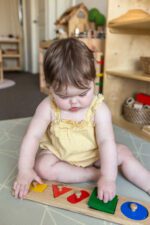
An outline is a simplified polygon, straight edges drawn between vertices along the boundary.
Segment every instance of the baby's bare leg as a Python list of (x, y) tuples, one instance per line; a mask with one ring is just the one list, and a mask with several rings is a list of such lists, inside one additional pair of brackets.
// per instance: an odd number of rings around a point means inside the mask
[(72, 183), (81, 182), (94, 181), (98, 179), (99, 173), (99, 169), (94, 168), (96, 167), (91, 166), (84, 168), (71, 165), (63, 161), (61, 161), (55, 156), (51, 153), (46, 152), (44, 153), (38, 155), (40, 156), (37, 156), (35, 164), (35, 170), (41, 178), (48, 180), (54, 180), (60, 182)]
[(136, 159), (128, 148), (127, 146), (121, 145), (117, 145), (118, 155), (118, 164), (120, 167), (122, 172), (126, 178), (140, 188), (147, 192), (150, 188), (150, 171), (149, 171), (143, 167), (141, 163)]

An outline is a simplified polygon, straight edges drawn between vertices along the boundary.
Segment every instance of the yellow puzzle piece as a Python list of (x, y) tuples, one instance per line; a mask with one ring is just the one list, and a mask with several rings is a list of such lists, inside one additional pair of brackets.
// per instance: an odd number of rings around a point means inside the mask
[(36, 184), (36, 186), (33, 186), (33, 184), (31, 184), (30, 189), (30, 191), (38, 192), (42, 192), (46, 189), (48, 185), (46, 184)]

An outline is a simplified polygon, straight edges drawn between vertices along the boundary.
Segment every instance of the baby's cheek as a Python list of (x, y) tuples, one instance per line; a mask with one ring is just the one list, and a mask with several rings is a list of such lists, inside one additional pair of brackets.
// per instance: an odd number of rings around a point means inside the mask
[(67, 100), (62, 100), (64, 99), (60, 100), (57, 102), (57, 106), (61, 109), (67, 109), (69, 106), (69, 104)]
[(84, 101), (85, 105), (87, 106), (91, 104), (93, 98), (90, 96), (88, 96)]

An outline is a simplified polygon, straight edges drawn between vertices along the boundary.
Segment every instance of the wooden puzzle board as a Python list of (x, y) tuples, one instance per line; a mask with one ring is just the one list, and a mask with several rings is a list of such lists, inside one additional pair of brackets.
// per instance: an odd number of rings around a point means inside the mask
[(54, 198), (53, 193), (52, 185), (56, 184), (57, 185), (59, 183), (55, 182), (47, 182), (45, 183), (49, 186), (42, 192), (38, 192), (30, 191), (26, 197), (26, 199), (34, 201), (51, 206), (63, 209), (93, 217), (123, 225), (150, 225), (150, 215), (144, 220), (138, 221), (130, 219), (124, 216), (120, 210), (121, 205), (125, 202), (129, 201), (132, 202), (136, 202), (142, 205), (147, 208), (148, 212), (150, 212), (150, 204), (130, 198), (119, 196), (117, 197), (119, 198), (116, 209), (115, 214), (111, 214), (99, 211), (88, 207), (87, 203), (89, 198), (89, 197), (86, 198), (79, 202), (75, 204), (70, 203), (67, 199), (67, 197), (68, 197), (76, 192), (78, 192), (82, 190), (86, 191), (91, 195), (93, 188), (85, 188), (73, 186), (68, 185), (64, 184), (65, 187), (69, 187), (73, 189), (71, 190), (66, 193)]

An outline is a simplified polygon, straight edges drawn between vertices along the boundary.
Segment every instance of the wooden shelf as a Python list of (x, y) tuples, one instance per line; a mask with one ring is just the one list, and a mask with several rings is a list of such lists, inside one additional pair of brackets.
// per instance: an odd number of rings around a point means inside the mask
[(20, 39), (18, 38), (10, 38), (6, 37), (4, 38), (0, 38), (0, 47), (2, 50), (2, 55), (4, 71), (17, 71), (21, 70), (21, 54)]
[(145, 139), (146, 141), (150, 141), (150, 135), (149, 135), (144, 132), (143, 133), (142, 127), (144, 126), (140, 126), (136, 124), (131, 123), (126, 120), (121, 116), (117, 118), (113, 118), (113, 122), (114, 124), (123, 128), (136, 135), (141, 138)]
[(108, 27), (112, 29), (109, 30), (113, 33), (122, 33), (122, 32), (134, 34), (139, 34), (150, 35), (150, 17), (145, 19), (132, 20), (131, 22), (131, 20), (127, 22), (118, 22), (114, 23), (110, 21), (108, 24)]
[(3, 58), (20, 58), (20, 54), (3, 54)]
[(20, 39), (14, 38), (0, 38), (0, 43), (19, 43), (20, 41)]
[(142, 81), (150, 82), (150, 74), (146, 74), (142, 71), (133, 71), (117, 70), (108, 70), (107, 69), (106, 74), (114, 76), (118, 76), (119, 77), (132, 79)]
[(140, 70), (141, 66), (140, 61), (140, 56), (149, 56), (150, 42), (150, 19), (149, 8), (150, 6), (148, 1), (141, 1), (139, 5), (139, 0), (135, 0), (133, 5), (130, 0), (123, 1), (109, 0), (108, 7), (108, 27), (106, 37), (105, 66), (104, 81), (104, 85), (103, 89), (105, 100), (112, 113), (113, 120), (115, 124), (121, 127), (126, 129), (136, 135), (150, 142), (150, 135), (143, 131), (141, 126), (131, 123), (125, 120), (122, 115), (122, 106), (125, 101), (128, 97), (134, 97), (136, 93), (144, 93), (150, 96), (150, 74), (147, 74)]
[(3, 70), (6, 71), (20, 71), (21, 69), (21, 67), (9, 67), (11, 68), (6, 67), (8, 68), (4, 67)]

